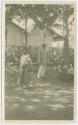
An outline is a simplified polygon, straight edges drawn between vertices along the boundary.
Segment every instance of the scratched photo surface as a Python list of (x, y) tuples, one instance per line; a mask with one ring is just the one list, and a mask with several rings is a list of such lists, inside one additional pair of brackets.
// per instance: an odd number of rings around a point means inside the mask
[(75, 8), (73, 4), (5, 4), (5, 44), (6, 42), (5, 51), (5, 120), (73, 120), (74, 118), (74, 47), (75, 39), (74, 41), (75, 23)]

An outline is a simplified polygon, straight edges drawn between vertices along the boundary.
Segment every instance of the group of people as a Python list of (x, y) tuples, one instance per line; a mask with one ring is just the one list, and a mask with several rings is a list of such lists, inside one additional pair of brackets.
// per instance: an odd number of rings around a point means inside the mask
[[(25, 88), (29, 88), (30, 87), (29, 84), (31, 81), (31, 76), (30, 75), (33, 70), (33, 67), (32, 60), (30, 55), (26, 50), (25, 48), (23, 51), (23, 53), (20, 59), (20, 65), (18, 79), (18, 83), (20, 87)], [(41, 50), (40, 51), (38, 55), (38, 61), (39, 67), (37, 75), (37, 80), (42, 80), (40, 79), (44, 78), (46, 70), (47, 60), (47, 59), (46, 44), (42, 44)]]

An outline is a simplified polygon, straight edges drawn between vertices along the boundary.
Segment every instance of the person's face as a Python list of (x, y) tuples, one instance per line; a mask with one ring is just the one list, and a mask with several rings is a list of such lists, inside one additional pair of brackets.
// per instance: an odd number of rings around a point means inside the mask
[(26, 54), (26, 50), (25, 49), (23, 53)]

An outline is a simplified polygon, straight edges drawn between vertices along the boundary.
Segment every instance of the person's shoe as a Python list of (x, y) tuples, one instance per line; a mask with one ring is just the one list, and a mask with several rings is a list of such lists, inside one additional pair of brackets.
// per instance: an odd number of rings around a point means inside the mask
[(28, 85), (25, 89), (30, 90), (33, 88)]
[(24, 89), (28, 89), (28, 91), (31, 87), (29, 85), (25, 85), (21, 88)]

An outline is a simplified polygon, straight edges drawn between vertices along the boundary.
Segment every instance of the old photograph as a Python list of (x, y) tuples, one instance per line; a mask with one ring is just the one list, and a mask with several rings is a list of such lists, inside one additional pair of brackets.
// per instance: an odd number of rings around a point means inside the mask
[(5, 120), (74, 120), (74, 110), (75, 106), (74, 101), (75, 86), (74, 77), (74, 59), (75, 37), (75, 5), (73, 4), (63, 4), (65, 3), (59, 4), (28, 4), (24, 3), (24, 5), (21, 1), (21, 4), (11, 4), (9, 3), (4, 5), (5, 14), (4, 12), (5, 18), (5, 86), (5, 96), (4, 94), (5, 100), (5, 112), (4, 114)]

